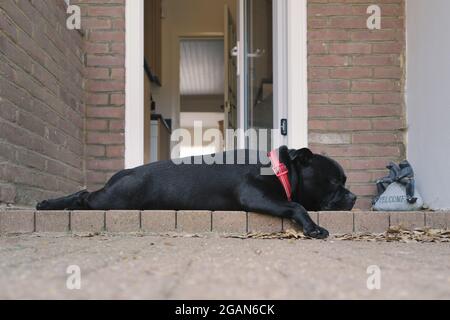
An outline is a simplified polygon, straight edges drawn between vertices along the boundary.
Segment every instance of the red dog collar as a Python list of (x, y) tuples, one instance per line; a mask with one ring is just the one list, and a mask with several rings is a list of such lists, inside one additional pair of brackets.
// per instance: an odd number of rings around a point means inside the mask
[(288, 177), (289, 172), (285, 164), (280, 162), (278, 155), (278, 150), (274, 150), (270, 152), (269, 151), (268, 156), (271, 161), (272, 167), (272, 169), (284, 188), (288, 201), (292, 201), (292, 190), (291, 185), (289, 179), (289, 175)]

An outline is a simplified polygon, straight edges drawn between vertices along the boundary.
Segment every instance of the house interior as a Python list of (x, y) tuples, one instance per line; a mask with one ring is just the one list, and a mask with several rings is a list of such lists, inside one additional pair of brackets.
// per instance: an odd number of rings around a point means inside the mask
[[(173, 130), (182, 129), (193, 134), (195, 127), (201, 125), (204, 132), (210, 129), (217, 129), (224, 133), (228, 129), (246, 128), (269, 129), (273, 128), (273, 83), (272, 40), (272, 0), (247, 0), (245, 9), (249, 18), (243, 21), (238, 14), (239, 0), (145, 0), (144, 24), (145, 54), (145, 162), (151, 162), (195, 155), (208, 154), (223, 151), (227, 146), (225, 141), (202, 141), (198, 139), (183, 139), (176, 155), (171, 151), (176, 141), (170, 141)], [(233, 53), (238, 41), (241, 28), (245, 30), (245, 46), (248, 56), (239, 75), (245, 78), (245, 85), (240, 88), (237, 74), (238, 59)]]

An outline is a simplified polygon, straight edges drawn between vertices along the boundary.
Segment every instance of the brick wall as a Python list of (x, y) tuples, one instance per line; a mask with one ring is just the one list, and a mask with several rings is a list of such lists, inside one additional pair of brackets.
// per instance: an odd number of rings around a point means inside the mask
[[(78, 32), (69, 32), (62, 26), (65, 20), (61, 2), (4, 0), (0, 4), (0, 69), (2, 80), (0, 86), (1, 107), (0, 112), (0, 202), (26, 203), (55, 194), (71, 192), (85, 183), (91, 190), (100, 187), (113, 174), (124, 166), (125, 34), (125, 0), (71, 0), (82, 7), (84, 40)], [(336, 158), (347, 169), (351, 189), (360, 196), (358, 207), (367, 208), (375, 191), (374, 181), (385, 174), (385, 164), (391, 160), (398, 161), (405, 156), (403, 131), (405, 126), (403, 93), (404, 83), (404, 0), (308, 0), (310, 140), (313, 150)], [(366, 27), (366, 8), (373, 3), (382, 7), (382, 30), (368, 31)], [(83, 181), (83, 150), (85, 154), (86, 181)], [(84, 93), (82, 85), (82, 69), (85, 80)], [(85, 136), (82, 130), (85, 115)], [(84, 54), (79, 53), (84, 43)]]
[(0, 0), (0, 204), (24, 204), (33, 205), (37, 200), (79, 190), (84, 183), (83, 178), (84, 163), (83, 159), (84, 147), (84, 137), (83, 133), (85, 108), (83, 99), (82, 74), (83, 65), (82, 48), (82, 35), (77, 31), (68, 31), (65, 26), (66, 18), (64, 1), (20, 0)]
[(94, 190), (103, 185), (110, 176), (124, 167), (124, 137), (125, 71), (124, 67), (125, 45), (125, 0), (72, 0), (70, 3), (80, 5), (82, 12), (82, 28), (85, 35), (85, 62), (86, 94), (86, 176), (88, 189)]
[[(351, 188), (359, 197), (358, 208), (368, 208), (376, 189), (374, 183), (380, 177), (386, 174), (385, 167), (390, 160), (399, 161), (405, 157), (404, 136), (403, 132), (405, 127), (403, 90), (404, 86), (404, 53), (405, 49), (404, 0), (380, 0), (376, 1), (356, 0), (308, 0), (309, 100), (309, 126), (311, 147), (316, 151), (336, 158), (347, 170)], [(379, 4), (382, 10), (382, 30), (369, 31), (366, 26), (368, 5)]]

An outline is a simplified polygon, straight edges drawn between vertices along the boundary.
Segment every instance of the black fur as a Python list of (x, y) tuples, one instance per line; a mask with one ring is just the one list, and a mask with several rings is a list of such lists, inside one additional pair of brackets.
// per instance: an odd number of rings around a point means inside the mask
[(95, 192), (82, 191), (72, 195), (58, 199), (43, 201), (37, 205), (37, 210), (196, 210), (257, 212), (285, 218), (291, 218), (303, 227), (305, 234), (314, 238), (325, 238), (329, 235), (326, 230), (316, 225), (306, 211), (337, 210), (352, 210), (357, 197), (345, 188), (346, 178), (342, 167), (335, 161), (326, 157), (314, 154), (308, 149), (292, 150), (282, 147), (279, 151), (279, 158), (289, 168), (289, 176), (293, 191), (293, 201), (288, 203), (283, 187), (275, 175), (261, 175), (261, 169), (270, 165), (263, 165), (260, 160), (248, 165), (252, 153), (242, 150), (214, 155), (225, 160), (232, 155), (236, 160), (238, 155), (245, 154), (246, 164), (205, 164), (201, 157), (189, 158), (191, 164), (176, 164), (171, 161), (163, 161), (142, 166), (134, 169), (121, 171), (111, 178), (104, 188)]

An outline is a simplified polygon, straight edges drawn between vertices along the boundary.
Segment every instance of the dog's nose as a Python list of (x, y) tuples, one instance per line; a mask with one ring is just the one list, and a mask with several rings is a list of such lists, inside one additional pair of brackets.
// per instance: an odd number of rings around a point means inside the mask
[(357, 199), (357, 196), (355, 194), (351, 193), (349, 193), (349, 200), (353, 203), (355, 203)]

